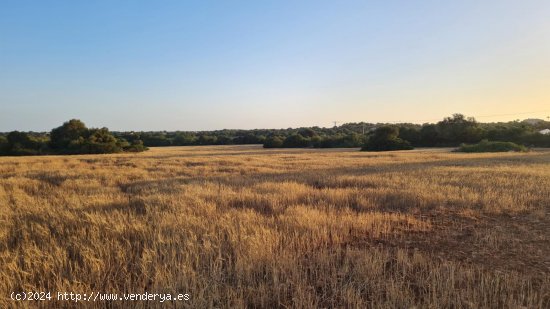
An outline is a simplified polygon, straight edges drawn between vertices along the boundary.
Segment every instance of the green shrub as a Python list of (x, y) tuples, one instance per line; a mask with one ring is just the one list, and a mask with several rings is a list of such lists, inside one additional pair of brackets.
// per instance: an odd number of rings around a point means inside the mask
[(144, 144), (142, 140), (133, 140), (132, 143), (122, 149), (127, 152), (142, 152), (148, 150), (148, 148), (144, 146)]
[(520, 152), (525, 152), (529, 150), (525, 146), (516, 144), (512, 142), (507, 142), (493, 141), (483, 140), (476, 144), (461, 144), (459, 148), (455, 151), (462, 152), (472, 153), (487, 152), (507, 152), (511, 151)]

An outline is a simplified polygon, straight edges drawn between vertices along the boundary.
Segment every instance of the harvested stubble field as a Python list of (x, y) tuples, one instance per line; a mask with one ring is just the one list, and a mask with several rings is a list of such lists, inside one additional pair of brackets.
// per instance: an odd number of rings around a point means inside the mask
[[(192, 299), (183, 303), (162, 303), (151, 302), (85, 303), (86, 307), (147, 307), (240, 308), (245, 307), (340, 308), (550, 308), (550, 152), (483, 154), (460, 154), (444, 149), (383, 153), (367, 153), (354, 150), (265, 150), (258, 146), (158, 148), (138, 154), (0, 158), (0, 307), (36, 307), (38, 303), (10, 301), (9, 291), (36, 291), (189, 293)], [(74, 307), (75, 303), (52, 301), (38, 305), (51, 308)]]

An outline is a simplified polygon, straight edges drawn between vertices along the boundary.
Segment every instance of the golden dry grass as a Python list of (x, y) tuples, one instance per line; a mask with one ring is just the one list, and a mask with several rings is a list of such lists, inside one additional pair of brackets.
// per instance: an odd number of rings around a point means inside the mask
[[(537, 308), (550, 307), (550, 152), (539, 151), (523, 154), (457, 154), (444, 149), (386, 153), (369, 153), (347, 150), (265, 150), (257, 146), (157, 148), (137, 154), (0, 158), (0, 307), (35, 307), (38, 303), (10, 301), (9, 291), (65, 291), (189, 293), (192, 299), (184, 303), (87, 303), (86, 307), (145, 307), (242, 308), (247, 307), (338, 308)], [(50, 301), (39, 305), (47, 307), (74, 307), (75, 303)]]

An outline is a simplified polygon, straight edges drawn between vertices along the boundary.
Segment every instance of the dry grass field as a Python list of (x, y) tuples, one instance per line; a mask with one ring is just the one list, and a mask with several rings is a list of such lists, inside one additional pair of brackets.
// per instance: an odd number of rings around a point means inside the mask
[(442, 149), (384, 153), (369, 153), (352, 150), (265, 150), (258, 146), (156, 148), (137, 154), (27, 157), (0, 157), (0, 308), (40, 306), (50, 308), (75, 307), (75, 303), (65, 301), (35, 302), (14, 302), (9, 297), (10, 291), (36, 291), (189, 293), (192, 298), (187, 302), (78, 303), (86, 307), (135, 308), (173, 307), (215, 308), (550, 308), (550, 152), (483, 154), (461, 154)]

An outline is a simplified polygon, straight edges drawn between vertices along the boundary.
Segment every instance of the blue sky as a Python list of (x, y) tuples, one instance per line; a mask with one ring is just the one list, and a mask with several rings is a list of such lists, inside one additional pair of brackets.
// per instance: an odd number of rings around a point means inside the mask
[(459, 111), (485, 122), (550, 116), (550, 1), (474, 1), (206, 1), (0, 1), (0, 131), (19, 130), (48, 130), (71, 118), (79, 118), (92, 127), (106, 126), (113, 130), (203, 130), (229, 128), (277, 128), (307, 126), (331, 126), (333, 122), (433, 121)]

